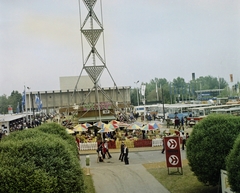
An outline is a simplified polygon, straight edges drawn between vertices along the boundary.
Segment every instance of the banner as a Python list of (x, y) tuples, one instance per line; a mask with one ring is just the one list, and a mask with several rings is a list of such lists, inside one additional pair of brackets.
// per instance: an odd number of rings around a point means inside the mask
[(230, 82), (233, 82), (233, 74), (230, 74)]

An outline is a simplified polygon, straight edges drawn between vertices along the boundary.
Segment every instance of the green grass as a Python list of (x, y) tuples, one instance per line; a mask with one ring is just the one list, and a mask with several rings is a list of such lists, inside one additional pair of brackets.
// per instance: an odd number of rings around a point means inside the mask
[[(151, 174), (167, 189), (172, 193), (218, 193), (218, 188), (221, 192), (221, 188), (219, 189), (218, 187), (207, 186), (197, 180), (197, 178), (191, 170), (187, 163), (186, 159), (183, 163), (183, 175), (175, 174), (177, 173), (169, 175), (167, 167), (165, 162), (162, 162), (154, 164), (143, 164), (147, 169), (147, 171)], [(178, 171), (177, 170), (177, 168), (170, 168), (170, 173)]]
[(96, 192), (95, 189), (93, 182), (92, 177), (91, 175), (86, 175), (86, 168), (83, 168), (84, 176), (84, 182), (86, 190), (86, 193), (95, 193)]

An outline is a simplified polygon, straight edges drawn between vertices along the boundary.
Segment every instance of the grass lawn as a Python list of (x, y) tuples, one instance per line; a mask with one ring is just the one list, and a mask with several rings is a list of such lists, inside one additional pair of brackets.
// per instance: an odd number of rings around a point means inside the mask
[[(165, 187), (172, 193), (217, 193), (218, 191), (218, 187), (207, 186), (198, 181), (196, 177), (190, 169), (187, 160), (183, 160), (183, 175), (176, 174), (170, 175), (168, 174), (168, 170), (165, 162), (151, 163), (147, 164), (143, 164), (143, 165), (147, 170), (150, 173)], [(177, 168), (170, 168), (170, 173), (178, 170), (177, 169)]]
[(86, 188), (86, 193), (95, 193), (95, 190), (93, 182), (92, 177), (91, 175), (86, 175), (87, 171), (86, 173), (86, 168), (83, 168), (84, 176), (83, 174), (84, 179), (84, 183)]

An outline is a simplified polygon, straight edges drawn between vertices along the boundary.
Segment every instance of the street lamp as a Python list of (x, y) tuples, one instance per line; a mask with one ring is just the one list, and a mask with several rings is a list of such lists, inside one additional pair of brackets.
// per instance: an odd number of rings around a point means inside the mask
[(143, 96), (144, 112), (144, 120), (145, 122), (145, 117), (146, 113), (145, 104), (146, 99), (145, 98), (145, 94), (146, 84), (143, 84), (142, 82), (141, 89), (141, 93)]
[(32, 121), (31, 118), (31, 96), (30, 89), (32, 88), (28, 87), (27, 88), (29, 92), (29, 114), (30, 126)]
[(139, 107), (139, 101), (138, 92), (138, 88), (137, 84), (139, 83), (139, 79), (137, 82), (133, 82), (136, 84), (137, 92), (137, 103)]

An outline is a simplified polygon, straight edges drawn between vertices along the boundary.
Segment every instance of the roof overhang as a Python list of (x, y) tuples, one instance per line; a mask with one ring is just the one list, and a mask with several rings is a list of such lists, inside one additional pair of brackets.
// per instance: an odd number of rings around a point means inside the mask
[(85, 117), (81, 118), (77, 121), (79, 121), (79, 123), (83, 123), (87, 122), (92, 123), (97, 122), (101, 120), (102, 121), (109, 121), (117, 119), (114, 117), (116, 116), (110, 115), (108, 116), (102, 116), (101, 118), (99, 117), (94, 116), (92, 117)]

